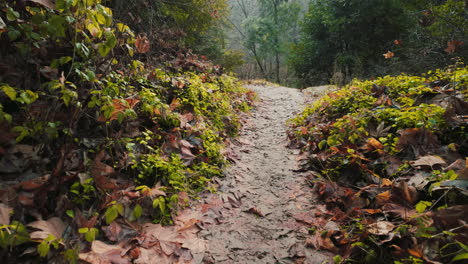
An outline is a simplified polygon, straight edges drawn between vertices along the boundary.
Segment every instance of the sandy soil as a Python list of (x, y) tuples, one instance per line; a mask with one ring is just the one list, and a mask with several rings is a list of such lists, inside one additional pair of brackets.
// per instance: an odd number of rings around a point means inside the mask
[(306, 96), (299, 90), (290, 88), (265, 86), (249, 86), (259, 94), (260, 100), (259, 105), (248, 119), (240, 137), (236, 141), (231, 150), (231, 156), (234, 162), (226, 171), (227, 176), (220, 180), (219, 198), (230, 206), (222, 205), (216, 213), (220, 215), (216, 222), (200, 232), (201, 237), (207, 240), (208, 245), (204, 258), (204, 263), (325, 263), (330, 259), (330, 255), (305, 247), (305, 240), (308, 235), (307, 225), (295, 219), (300, 219), (300, 215), (312, 211), (317, 206), (310, 188), (306, 183), (305, 176), (293, 171), (296, 166), (294, 152), (287, 148), (286, 128), (285, 121), (299, 112), (303, 107)]

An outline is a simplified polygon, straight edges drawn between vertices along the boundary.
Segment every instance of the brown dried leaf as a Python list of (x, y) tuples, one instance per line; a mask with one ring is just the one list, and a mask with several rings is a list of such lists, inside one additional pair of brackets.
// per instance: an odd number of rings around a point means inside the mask
[(30, 227), (40, 230), (41, 231), (35, 231), (30, 234), (31, 239), (36, 240), (42, 240), (46, 239), (49, 235), (53, 235), (56, 238), (62, 238), (62, 235), (66, 227), (65, 223), (59, 218), (58, 217), (54, 217), (47, 220), (41, 220), (33, 222), (27, 225)]
[(116, 222), (118, 221), (113, 221), (109, 226), (101, 228), (104, 230), (104, 231), (107, 238), (111, 241), (118, 241), (119, 238), (119, 234), (123, 231), (122, 230), (121, 226)]
[(29, 1), (37, 3), (41, 5), (50, 9), (54, 9), (55, 7), (55, 5), (52, 0), (27, 0)]
[(259, 209), (255, 207), (252, 207), (245, 211), (246, 212), (251, 213), (261, 217), (264, 217), (264, 215)]
[(11, 214), (13, 211), (13, 209), (2, 203), (0, 203), (0, 225), (6, 225), (10, 224), (10, 218)]
[(128, 257), (124, 256), (126, 251), (119, 245), (110, 245), (98, 240), (92, 241), (91, 251), (84, 253), (80, 253), (79, 256), (80, 260), (85, 261), (92, 264), (129, 264), (131, 263)]
[(367, 231), (372, 234), (377, 235), (388, 235), (395, 227), (396, 226), (392, 223), (387, 221), (379, 221), (375, 223), (369, 225)]
[(424, 156), (416, 160), (411, 162), (411, 165), (414, 167), (428, 167), (432, 168), (435, 166), (444, 166), (448, 165), (446, 163), (441, 157), (433, 155), (426, 155), (428, 156)]
[(200, 238), (196, 237), (185, 241), (182, 246), (183, 248), (187, 248), (188, 249), (193, 253), (195, 254), (204, 252), (206, 249), (207, 248), (206, 241)]
[(462, 46), (464, 43), (461, 41), (456, 40), (452, 40), (447, 42), (447, 47), (444, 51), (449, 54), (454, 54), (458, 47)]
[(136, 49), (137, 53), (147, 53), (150, 49), (150, 43), (147, 37), (145, 36), (137, 36), (135, 42)]
[(385, 59), (389, 59), (393, 57), (394, 57), (395, 54), (393, 52), (389, 51), (387, 53), (383, 54), (383, 55)]

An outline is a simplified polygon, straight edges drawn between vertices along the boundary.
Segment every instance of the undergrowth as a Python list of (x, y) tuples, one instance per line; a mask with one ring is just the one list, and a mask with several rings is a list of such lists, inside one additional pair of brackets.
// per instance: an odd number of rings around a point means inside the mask
[[(163, 65), (155, 66), (143, 62), (143, 54), (150, 50), (150, 44), (146, 38), (135, 34), (128, 26), (113, 20), (112, 11), (97, 0), (57, 0), (54, 5), (51, 1), (1, 1), (0, 6), (0, 172), (2, 177), (0, 195), (0, 236), (1, 258), (8, 263), (38, 255), (48, 260), (60, 259), (75, 263), (86, 242), (105, 238), (101, 228), (119, 219), (132, 222), (134, 226), (147, 222), (171, 224), (174, 214), (199, 192), (206, 189), (211, 178), (222, 175), (222, 168), (226, 161), (222, 153), (227, 139), (236, 135), (241, 125), (238, 114), (250, 110), (254, 96), (253, 92), (246, 90), (234, 77), (223, 73), (221, 68), (185, 50), (180, 50)], [(53, 228), (67, 226), (66, 233), (59, 232)], [(43, 218), (51, 225), (46, 228), (39, 224)], [(42, 230), (42, 235), (38, 235), (37, 229)]]
[[(468, 113), (468, 68), (460, 63), (443, 70), (436, 70), (421, 76), (387, 76), (372, 80), (355, 80), (340, 90), (328, 94), (305, 109), (301, 114), (290, 120), (289, 138), (292, 146), (302, 149), (302, 170), (315, 171), (312, 182), (319, 197), (326, 205), (322, 212), (317, 214), (318, 224), (312, 233), (308, 245), (320, 249), (325, 249), (337, 254), (334, 261), (341, 263), (460, 263), (468, 258), (467, 196), (468, 168), (468, 133), (467, 129)], [(328, 221), (337, 222), (340, 226), (338, 230), (328, 230), (323, 227)]]

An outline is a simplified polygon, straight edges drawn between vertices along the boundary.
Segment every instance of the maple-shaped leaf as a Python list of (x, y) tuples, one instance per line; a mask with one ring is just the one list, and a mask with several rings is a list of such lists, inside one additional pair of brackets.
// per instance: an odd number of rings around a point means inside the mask
[(447, 47), (444, 51), (449, 54), (453, 54), (458, 48), (464, 44), (462, 41), (454, 40), (452, 40), (447, 42)]
[(146, 36), (140, 37), (142, 36), (137, 36), (136, 39), (135, 44), (137, 52), (138, 53), (147, 53), (150, 49), (150, 43)]
[(389, 59), (393, 57), (394, 57), (395, 54), (393, 52), (389, 51), (386, 53), (382, 55), (386, 58), (384, 59)]
[(124, 113), (127, 109), (132, 109), (139, 103), (139, 99), (135, 98), (127, 98), (125, 99), (114, 99), (112, 100), (113, 110), (109, 117), (107, 119), (104, 115), (100, 115), (97, 120), (101, 122), (116, 120), (117, 120), (120, 113)]

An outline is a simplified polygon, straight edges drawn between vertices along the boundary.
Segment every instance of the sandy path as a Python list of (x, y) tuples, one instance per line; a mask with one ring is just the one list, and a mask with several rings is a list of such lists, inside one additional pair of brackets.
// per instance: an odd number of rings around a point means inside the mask
[(219, 223), (199, 233), (209, 244), (204, 260), (205, 263), (321, 263), (330, 258), (319, 252), (304, 247), (308, 231), (307, 226), (295, 219), (299, 215), (310, 211), (315, 207), (310, 188), (305, 182), (305, 176), (292, 171), (296, 164), (293, 152), (285, 147), (287, 143), (285, 122), (300, 111), (304, 102), (304, 96), (299, 90), (282, 87), (249, 86), (258, 93), (261, 100), (259, 106), (255, 109), (233, 147), (234, 164), (227, 169), (227, 177), (221, 180), (220, 187), (220, 194), (224, 201), (230, 201), (231, 205), (220, 210), (221, 217)]

